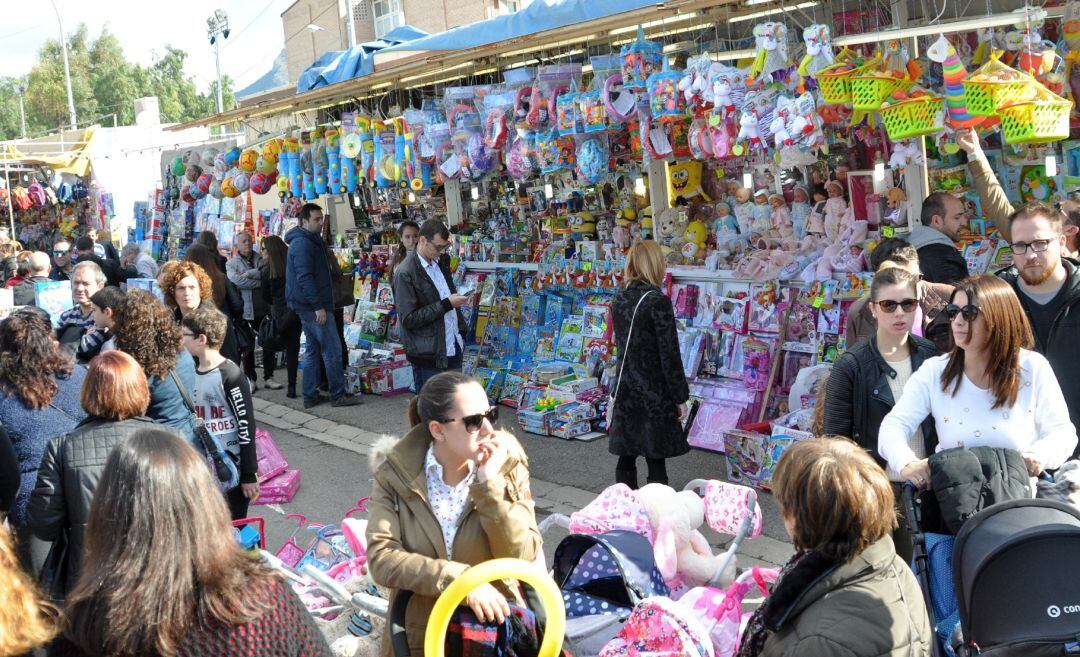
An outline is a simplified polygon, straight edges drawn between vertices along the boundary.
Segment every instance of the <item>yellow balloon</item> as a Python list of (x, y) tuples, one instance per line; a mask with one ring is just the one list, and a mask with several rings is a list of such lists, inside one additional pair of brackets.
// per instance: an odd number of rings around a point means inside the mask
[(448, 586), (436, 601), (428, 620), (423, 653), (426, 657), (443, 657), (447, 630), (452, 614), (469, 593), (481, 584), (503, 579), (514, 579), (530, 585), (536, 590), (547, 616), (547, 623), (543, 639), (537, 657), (557, 657), (561, 650), (565, 628), (565, 610), (562, 595), (552, 578), (536, 564), (517, 559), (502, 558), (487, 561), (470, 568)]

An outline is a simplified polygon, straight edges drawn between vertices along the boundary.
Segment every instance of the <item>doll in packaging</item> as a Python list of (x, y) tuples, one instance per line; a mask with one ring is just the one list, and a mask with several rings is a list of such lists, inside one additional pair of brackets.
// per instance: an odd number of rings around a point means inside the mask
[(747, 236), (751, 235), (754, 216), (754, 207), (750, 202), (751, 193), (749, 189), (745, 188), (739, 188), (736, 192), (736, 201), (734, 205), (734, 213), (740, 234)]
[(826, 237), (831, 241), (836, 241), (839, 237), (843, 221), (848, 209), (848, 204), (844, 198), (842, 185), (836, 181), (829, 181), (825, 186), (829, 197), (824, 206), (824, 227)]
[(807, 235), (807, 221), (811, 210), (806, 189), (801, 187), (795, 187), (793, 193), (793, 201), (790, 207), (792, 222), (794, 233), (797, 239), (801, 240)]
[(792, 235), (793, 220), (792, 215), (784, 197), (780, 194), (774, 194), (769, 196), (768, 201), (772, 210), (770, 220), (773, 234), (780, 237), (788, 237)]

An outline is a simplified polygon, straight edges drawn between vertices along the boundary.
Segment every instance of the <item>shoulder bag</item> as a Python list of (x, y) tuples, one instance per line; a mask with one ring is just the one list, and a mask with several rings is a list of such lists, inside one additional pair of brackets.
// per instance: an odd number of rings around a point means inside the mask
[(617, 369), (618, 373), (614, 391), (608, 398), (606, 418), (608, 432), (611, 432), (613, 423), (615, 403), (621, 382), (625, 360), (629, 347), (637, 314), (640, 307), (645, 298), (651, 294), (653, 290), (648, 290), (639, 299), (635, 306), (632, 316), (632, 320), (628, 333), (626, 342), (623, 348), (622, 353), (618, 354), (618, 360)]
[(170, 374), (182, 397), (186, 406), (194, 418), (194, 432), (205, 457), (209, 468), (222, 492), (231, 490), (240, 484), (240, 480), (237, 465), (224, 447), (205, 426), (204, 422), (198, 418), (193, 401), (176, 372), (172, 370)]

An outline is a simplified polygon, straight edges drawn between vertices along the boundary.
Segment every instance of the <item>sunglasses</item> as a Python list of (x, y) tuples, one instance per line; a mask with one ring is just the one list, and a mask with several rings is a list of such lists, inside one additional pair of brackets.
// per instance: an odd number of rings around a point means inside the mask
[(66, 255), (71, 252), (68, 250), (53, 250), (53, 255), (57, 256), (61, 256)]
[(446, 251), (450, 246), (450, 242), (446, 242), (442, 244), (438, 244), (433, 241), (431, 243), (437, 251), (441, 253)]
[(468, 432), (473, 433), (479, 430), (485, 419), (490, 423), (494, 423), (498, 418), (499, 406), (492, 406), (486, 413), (480, 413), (459, 418), (445, 420), (444, 423), (452, 423), (460, 420)]
[(960, 307), (959, 305), (950, 303), (945, 307), (944, 312), (950, 321), (956, 318), (957, 315), (962, 315), (965, 321), (972, 322), (977, 318), (980, 312), (980, 307), (973, 305), (967, 305)]
[(908, 298), (900, 301), (888, 300), (874, 301), (882, 311), (888, 314), (894, 313), (899, 306), (905, 313), (914, 312), (919, 303), (917, 299)]

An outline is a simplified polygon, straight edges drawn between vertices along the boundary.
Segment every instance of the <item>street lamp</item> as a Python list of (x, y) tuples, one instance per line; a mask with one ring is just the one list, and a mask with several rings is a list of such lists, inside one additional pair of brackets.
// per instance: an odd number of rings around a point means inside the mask
[[(219, 114), (223, 112), (223, 98), (220, 63), (220, 41), (229, 37), (230, 31), (227, 14), (221, 9), (217, 9), (211, 17), (207, 19), (208, 30), (207, 31), (210, 43), (215, 48), (215, 59), (217, 83), (217, 111)], [(221, 39), (217, 39), (220, 34)]]
[(56, 4), (55, 0), (50, 0), (56, 14), (58, 20), (60, 32), (60, 43), (62, 51), (62, 56), (64, 68), (70, 125), (72, 130), (77, 129), (76, 111), (74, 106), (68, 55), (65, 32), (63, 25), (61, 14)]
[(21, 133), (24, 140), (27, 138), (26, 124), (24, 104), (24, 95), (27, 89), (26, 82), (16, 82), (13, 86), (15, 92), (18, 96), (19, 101), (21, 128)]

